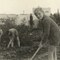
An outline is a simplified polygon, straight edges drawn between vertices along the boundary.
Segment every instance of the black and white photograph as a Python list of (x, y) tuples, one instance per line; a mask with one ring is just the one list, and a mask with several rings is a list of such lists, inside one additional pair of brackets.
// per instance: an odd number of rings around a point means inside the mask
[(0, 0), (0, 60), (60, 60), (60, 0)]

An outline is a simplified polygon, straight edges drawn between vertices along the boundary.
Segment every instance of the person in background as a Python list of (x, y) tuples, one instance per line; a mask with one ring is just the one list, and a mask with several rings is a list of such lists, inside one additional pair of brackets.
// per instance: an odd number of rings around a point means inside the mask
[(20, 42), (18, 32), (15, 28), (10, 28), (12, 29), (9, 29), (8, 33), (10, 41), (9, 42), (7, 48), (9, 48), (11, 44), (11, 47), (15, 46), (14, 45), (14, 40), (16, 37), (19, 48), (20, 46)]
[(57, 50), (56, 46), (58, 46), (60, 42), (60, 33), (58, 25), (57, 25), (53, 19), (46, 15), (45, 14), (42, 8), (38, 7), (39, 8), (35, 8), (33, 11), (36, 17), (40, 20), (41, 20), (43, 30), (43, 34), (41, 39), (42, 39), (41, 45), (42, 43), (42, 45), (47, 42), (48, 44), (48, 60), (57, 60), (57, 56), (56, 52)]

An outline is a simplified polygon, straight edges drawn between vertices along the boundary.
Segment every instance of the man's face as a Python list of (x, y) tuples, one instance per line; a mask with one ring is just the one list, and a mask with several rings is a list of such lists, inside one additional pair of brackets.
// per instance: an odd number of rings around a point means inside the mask
[(39, 19), (42, 19), (43, 17), (43, 13), (39, 11), (39, 12), (36, 13), (36, 17)]

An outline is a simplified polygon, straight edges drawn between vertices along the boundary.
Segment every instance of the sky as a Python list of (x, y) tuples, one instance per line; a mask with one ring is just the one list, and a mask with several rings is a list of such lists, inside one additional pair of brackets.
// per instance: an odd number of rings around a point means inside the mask
[(33, 8), (35, 8), (39, 6), (44, 8), (48, 8), (47, 7), (51, 8), (51, 12), (53, 13), (57, 12), (57, 8), (58, 9), (60, 10), (60, 0), (0, 0), (0, 14), (19, 14), (24, 12), (25, 13), (31, 13)]

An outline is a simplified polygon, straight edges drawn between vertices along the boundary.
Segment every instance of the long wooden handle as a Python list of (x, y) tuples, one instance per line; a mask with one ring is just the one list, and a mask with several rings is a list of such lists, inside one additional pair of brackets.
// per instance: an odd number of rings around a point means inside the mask
[(42, 45), (41, 43), (43, 42), (41, 40), (39, 47), (38, 48), (31, 58), (31, 59), (28, 60), (33, 60), (36, 55), (41, 48), (46, 45), (48, 41), (45, 41), (47, 42)]
[(30, 60), (33, 60), (36, 55), (38, 52), (43, 46), (42, 45), (40, 46), (39, 47), (33, 55)]

